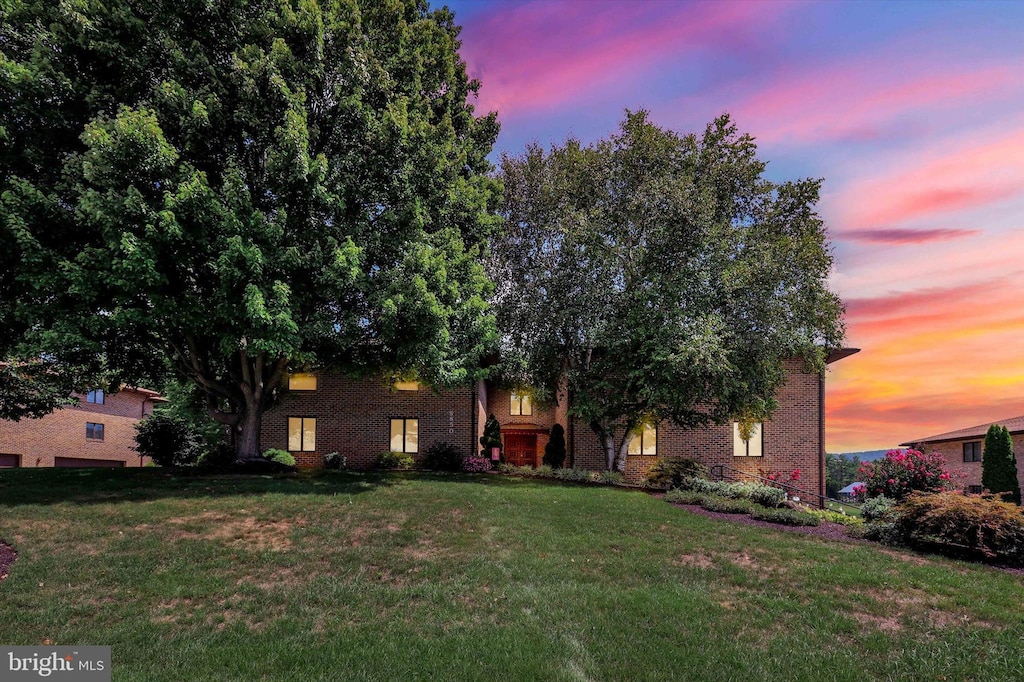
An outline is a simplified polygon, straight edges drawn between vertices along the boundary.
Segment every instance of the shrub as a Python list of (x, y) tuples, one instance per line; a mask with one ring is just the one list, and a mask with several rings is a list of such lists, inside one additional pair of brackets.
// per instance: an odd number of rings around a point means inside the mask
[[(500, 449), (502, 445), (500, 424), (493, 413), (488, 416), (485, 423), (483, 433), (479, 440), (482, 448), (479, 456), (489, 459), (491, 458), (491, 449), (496, 447)], [(502, 451), (499, 456), (502, 463), (504, 462), (504, 456)]]
[(625, 481), (624, 475), (618, 471), (601, 471), (596, 474), (595, 479), (599, 483), (615, 485), (622, 485)]
[(414, 466), (414, 461), (411, 455), (407, 453), (388, 451), (381, 454), (378, 458), (377, 463), (377, 467), (383, 469), (398, 469), (405, 470), (410, 469)]
[(886, 496), (878, 496), (867, 500), (861, 507), (862, 518), (868, 523), (880, 520), (887, 515), (891, 508), (895, 505), (896, 501)]
[(325, 468), (333, 470), (342, 470), (347, 468), (347, 457), (336, 452), (332, 452), (325, 455)]
[(951, 486), (951, 476), (945, 468), (945, 459), (938, 453), (926, 455), (914, 449), (900, 450), (889, 450), (883, 459), (864, 463), (860, 466), (860, 475), (864, 477), (865, 484), (863, 494), (870, 498), (882, 495), (897, 500), (901, 500), (912, 492), (938, 492)]
[(491, 471), (491, 462), (489, 459), (480, 457), (467, 457), (462, 463), (462, 467), (465, 472), (475, 473)]
[(1004, 497), (1019, 505), (1021, 501), (1016, 462), (1011, 435), (1006, 427), (993, 424), (989, 428), (984, 441), (982, 464), (982, 486), (992, 493), (1009, 493)]
[(666, 492), (664, 496), (665, 501), (673, 503), (693, 505), (702, 505), (706, 497), (704, 494), (690, 490), (683, 490), (676, 488)]
[(772, 509), (761, 507), (755, 507), (751, 513), (752, 518), (773, 523), (796, 526), (820, 526), (820, 518), (814, 514), (787, 508)]
[(548, 443), (544, 447), (543, 464), (548, 466), (553, 469), (560, 468), (563, 464), (566, 454), (566, 445), (564, 428), (559, 424), (555, 424), (551, 429)]
[(657, 460), (648, 471), (644, 480), (647, 485), (654, 487), (677, 488), (685, 478), (697, 478), (706, 479), (708, 474), (707, 468), (701, 463), (693, 459), (681, 457), (664, 457)]
[(1024, 516), (1016, 504), (999, 500), (991, 496), (965, 495), (957, 490), (930, 495), (912, 494), (891, 510), (893, 521), (903, 540), (909, 544), (938, 545), (942, 548), (1019, 564), (1024, 562)]
[(544, 478), (550, 478), (554, 477), (554, 473), (556, 469), (548, 465), (541, 465), (534, 470), (533, 475)]
[(185, 466), (195, 464), (200, 455), (199, 436), (191, 426), (182, 419), (162, 414), (153, 414), (135, 424), (136, 432), (135, 439), (136, 445), (133, 449), (143, 456), (149, 457), (160, 466)]
[(700, 505), (708, 511), (725, 513), (730, 514), (750, 514), (755, 508), (753, 504), (748, 500), (722, 497), (711, 495), (707, 495)]
[(213, 471), (229, 469), (232, 465), (236, 456), (236, 450), (229, 444), (225, 443), (221, 443), (216, 445), (200, 457), (197, 463), (197, 467), (205, 471)]
[(860, 517), (853, 516), (842, 512), (824, 509), (811, 509), (807, 512), (822, 520), (846, 526), (860, 526), (864, 524), (864, 520)]
[(759, 505), (774, 507), (781, 506), (787, 499), (785, 491), (779, 488), (755, 482), (741, 482), (729, 483), (693, 477), (683, 477), (680, 481), (680, 489), (691, 490), (707, 495), (713, 495), (728, 498), (749, 500)]
[(270, 448), (264, 451), (262, 456), (267, 460), (290, 467), (294, 467), (296, 463), (294, 457), (288, 452), (283, 450)]
[(463, 462), (464, 456), (461, 450), (452, 444), (445, 442), (439, 442), (432, 445), (425, 451), (423, 459), (423, 464), (426, 468), (441, 471), (459, 471), (463, 469)]
[(554, 478), (559, 480), (574, 481), (591, 481), (592, 479), (591, 472), (587, 470), (578, 468), (560, 468), (553, 471)]
[(749, 493), (749, 499), (754, 503), (771, 508), (780, 507), (787, 501), (787, 494), (783, 489), (772, 486), (759, 484)]

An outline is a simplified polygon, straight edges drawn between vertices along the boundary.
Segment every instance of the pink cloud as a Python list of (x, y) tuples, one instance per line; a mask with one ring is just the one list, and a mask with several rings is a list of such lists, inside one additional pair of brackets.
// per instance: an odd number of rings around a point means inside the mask
[(636, 3), (625, 6), (594, 2), (580, 3), (531, 2), (513, 6), (499, 5), (496, 11), (473, 17), (464, 28), (462, 53), (471, 73), (483, 82), (477, 106), (484, 110), (498, 110), (503, 116), (547, 109), (578, 100), (617, 83), (633, 81), (654, 64), (664, 62), (685, 53), (708, 46), (738, 52), (744, 50), (748, 36), (761, 31), (790, 7), (790, 3)]
[(979, 230), (938, 228), (934, 229), (887, 229), (865, 230), (852, 230), (837, 234), (837, 238), (871, 244), (888, 244), (897, 245), (912, 244), (917, 245), (931, 242), (944, 241), (972, 236), (979, 234)]

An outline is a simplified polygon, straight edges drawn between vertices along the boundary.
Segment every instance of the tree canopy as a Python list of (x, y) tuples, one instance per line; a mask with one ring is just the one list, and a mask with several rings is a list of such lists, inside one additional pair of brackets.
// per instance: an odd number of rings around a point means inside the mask
[(415, 372), (438, 387), (463, 380), (494, 337), (493, 320), (486, 312), (487, 281), (477, 254), (498, 219), (493, 215), (498, 193), (487, 158), (498, 130), (495, 115), (477, 116), (468, 100), (477, 90), (458, 54), (458, 28), (448, 10), (431, 10), (424, 0), (314, 2), (310, 0), (114, 0), (71, 2), (11, 0), (0, 11), (0, 101), (0, 323), (17, 333), (0, 350), (5, 358), (51, 359), (53, 368), (83, 366), (129, 382), (157, 374), (166, 366), (204, 388), (214, 417), (239, 429), (239, 459), (258, 458), (260, 417), (288, 369), (313, 365)]
[(547, 151), (533, 144), (523, 154), (502, 157), (504, 235), (495, 241), (489, 265), (496, 288), (494, 299), (508, 375), (554, 393), (561, 376), (568, 382), (572, 414), (593, 428), (606, 450), (608, 468), (623, 467), (630, 436), (642, 423), (668, 421), (685, 428), (724, 422), (736, 416), (771, 412), (774, 393), (784, 379), (783, 360), (802, 357), (813, 371), (823, 369), (826, 349), (839, 346), (843, 337), (842, 304), (826, 285), (832, 262), (823, 222), (815, 211), (821, 181), (811, 179), (777, 183), (767, 180), (752, 137), (740, 134), (726, 115), (715, 121), (700, 135), (680, 135), (652, 124), (645, 111), (627, 112), (617, 134), (587, 147), (572, 139)]

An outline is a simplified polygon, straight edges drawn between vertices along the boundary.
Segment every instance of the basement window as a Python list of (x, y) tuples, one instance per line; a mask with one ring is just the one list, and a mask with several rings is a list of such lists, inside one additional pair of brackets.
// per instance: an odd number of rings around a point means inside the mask
[(734, 448), (733, 457), (759, 457), (763, 456), (763, 423), (759, 422), (753, 424), (751, 428), (750, 439), (744, 440), (741, 436), (739, 422), (733, 422), (733, 444)]

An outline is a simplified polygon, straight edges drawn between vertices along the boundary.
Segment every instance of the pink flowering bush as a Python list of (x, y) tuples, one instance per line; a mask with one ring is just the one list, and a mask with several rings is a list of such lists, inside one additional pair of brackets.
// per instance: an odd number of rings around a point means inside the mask
[(854, 493), (861, 499), (883, 496), (900, 501), (912, 492), (939, 492), (952, 487), (951, 474), (945, 469), (946, 461), (938, 452), (927, 455), (912, 449), (903, 450), (895, 449), (887, 452), (884, 458), (871, 462), (866, 462), (861, 465), (859, 472), (865, 484), (856, 488)]
[(485, 472), (491, 470), (491, 463), (489, 459), (477, 457), (468, 457), (463, 460), (463, 470), (466, 472)]

